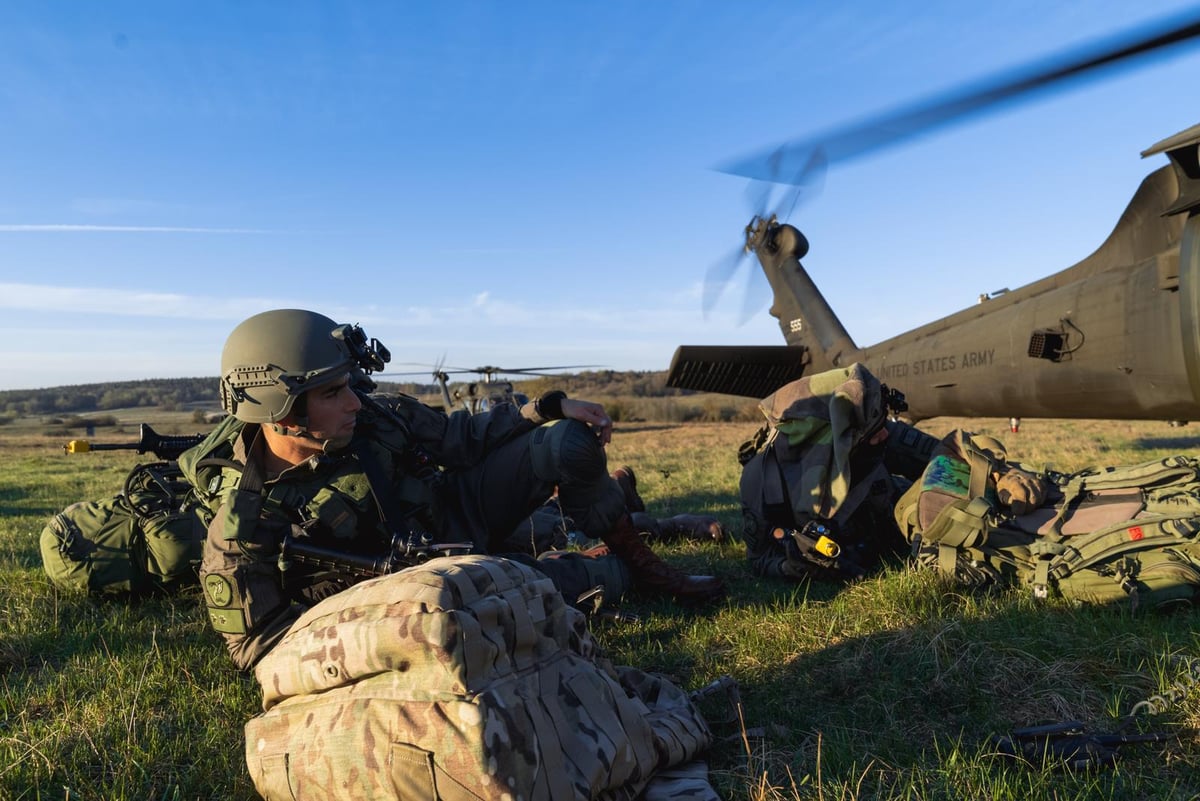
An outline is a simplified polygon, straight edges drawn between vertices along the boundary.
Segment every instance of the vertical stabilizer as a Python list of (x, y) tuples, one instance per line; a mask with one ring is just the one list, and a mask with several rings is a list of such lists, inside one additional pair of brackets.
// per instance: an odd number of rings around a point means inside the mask
[(797, 229), (790, 225), (771, 222), (760, 228), (750, 245), (755, 252), (772, 288), (773, 300), (770, 313), (779, 320), (781, 330), (788, 345), (803, 347), (809, 354), (812, 362), (810, 371), (821, 371), (849, 364), (858, 359), (859, 350), (832, 309), (799, 261), (807, 252), (807, 241)]

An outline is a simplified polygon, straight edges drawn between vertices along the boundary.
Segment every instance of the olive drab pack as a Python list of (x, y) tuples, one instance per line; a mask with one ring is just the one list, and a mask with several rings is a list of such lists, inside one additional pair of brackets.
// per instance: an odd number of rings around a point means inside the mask
[(255, 787), (265, 799), (546, 799), (717, 799), (698, 756), (711, 742), (709, 728), (687, 695), (669, 682), (632, 668), (614, 668), (599, 654), (581, 613), (568, 606), (549, 580), (515, 561), (475, 555), (434, 559), (422, 565), (360, 583), (323, 601), (306, 612), (255, 668), (265, 710), (246, 724), (246, 760)]
[(1054, 594), (1087, 603), (1127, 602), (1133, 606), (1156, 607), (1195, 600), (1200, 588), (1200, 458), (1178, 455), (1133, 465), (1091, 468), (1067, 475), (1046, 471), (1026, 471), (1048, 488), (1034, 508), (1023, 508), (996, 489), (1017, 467), (1008, 462), (1003, 445), (994, 439), (957, 430), (944, 438), (921, 478), (904, 495), (894, 508), (897, 524), (912, 544), (917, 561), (969, 586), (1016, 585), (1029, 587), (1037, 598)]
[(51, 581), (60, 588), (102, 596), (137, 596), (152, 592), (172, 592), (197, 582), (207, 519), (204, 510), (195, 503), (178, 467), (171, 461), (136, 466), (127, 477), (122, 493), (102, 500), (74, 503), (52, 517), (41, 532), (40, 545), (44, 568)]
[[(868, 440), (888, 423), (886, 419), (890, 391), (860, 364), (816, 374), (786, 384), (759, 404), (767, 422), (738, 452), (743, 468), (739, 487), (744, 517), (743, 534), (754, 572), (759, 575), (780, 575), (786, 577), (855, 578), (874, 565), (884, 553), (895, 552), (904, 545), (890, 518), (894, 486), (882, 447), (868, 446)], [(907, 434), (926, 436), (909, 427), (896, 423), (897, 441)]]
[[(239, 518), (226, 527), (231, 537), (235, 535), (239, 524), (254, 525), (263, 505), (299, 514), (305, 518), (320, 520), (336, 538), (351, 538), (355, 535), (358, 518), (362, 510), (375, 508), (368, 481), (356, 462), (346, 459), (341, 466), (317, 474), (310, 480), (293, 480), (266, 490), (257, 488), (249, 493), (255, 498), (253, 516), (248, 520)], [(193, 486), (195, 495), (212, 515), (220, 513), (232, 518), (239, 512), (237, 500), (245, 466), (233, 459), (234, 444), (241, 435), (246, 424), (230, 416), (212, 430), (203, 441), (180, 456), (179, 462), (185, 480)], [(393, 452), (403, 452), (408, 446), (407, 434), (375, 416), (362, 415), (368, 422), (361, 424), (362, 428), (370, 427), (372, 434), (368, 447), (378, 463), (385, 463)], [(417, 476), (403, 475), (397, 481), (392, 493), (403, 503), (431, 514), (431, 489)], [(427, 528), (436, 528), (435, 520), (422, 520)]]

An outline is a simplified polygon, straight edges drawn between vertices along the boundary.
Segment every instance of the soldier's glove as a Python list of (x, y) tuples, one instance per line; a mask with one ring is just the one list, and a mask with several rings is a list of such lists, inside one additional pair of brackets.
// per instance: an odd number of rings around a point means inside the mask
[(1049, 489), (1048, 482), (1042, 476), (1016, 468), (1011, 468), (999, 477), (996, 486), (997, 493), (1000, 503), (1009, 507), (1014, 515), (1020, 516), (1028, 513), (1039, 507), (1045, 500)]
[(801, 581), (811, 576), (810, 569), (801, 561), (789, 558), (781, 562), (779, 566), (780, 572), (785, 578), (795, 581)]

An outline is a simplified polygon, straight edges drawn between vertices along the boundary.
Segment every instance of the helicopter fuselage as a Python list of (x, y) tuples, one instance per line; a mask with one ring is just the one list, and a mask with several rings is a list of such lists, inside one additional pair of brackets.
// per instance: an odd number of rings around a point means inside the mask
[(857, 347), (796, 256), (803, 238), (792, 226), (775, 224), (753, 248), (775, 294), (772, 309), (789, 347), (752, 353), (753, 347), (679, 349), (668, 382), (671, 386), (763, 396), (764, 385), (750, 381), (750, 373), (765, 374), (754, 360), (771, 361), (778, 366), (767, 393), (797, 376), (860, 362), (887, 384), (905, 393), (911, 420), (947, 415), (970, 416), (1188, 420), (1200, 419), (1200, 195), (1200, 125), (1152, 147), (1146, 154), (1166, 151), (1173, 163), (1147, 176), (1109, 237), (1094, 253), (1072, 267), (1010, 292), (980, 297), (977, 304), (869, 347)]

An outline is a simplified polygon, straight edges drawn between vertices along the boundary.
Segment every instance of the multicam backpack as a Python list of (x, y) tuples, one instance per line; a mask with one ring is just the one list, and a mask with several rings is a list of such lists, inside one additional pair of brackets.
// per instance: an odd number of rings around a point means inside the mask
[(567, 605), (548, 579), (515, 561), (483, 556), (445, 557), (353, 586), (310, 608), (256, 667), (266, 710), (246, 725), (246, 760), (257, 791), (266, 799), (547, 799), (716, 798), (703, 769), (684, 783), (677, 777), (661, 782), (671, 767), (691, 764), (712, 739), (708, 727), (688, 697), (673, 684), (632, 668), (613, 668), (598, 653), (581, 614)]
[(135, 596), (153, 592), (174, 592), (182, 587), (196, 584), (207, 522), (201, 509), (191, 501), (190, 489), (173, 461), (138, 465), (128, 475), (122, 492), (107, 499), (74, 503), (52, 517), (41, 532), (40, 545), (44, 568), (52, 583), (64, 590), (81, 590), (94, 595)]
[(1018, 516), (1002, 504), (996, 492), (996, 476), (1012, 469), (1002, 445), (993, 439), (956, 430), (944, 439), (921, 477), (896, 504), (895, 515), (901, 530), (912, 544), (918, 561), (968, 585), (1011, 584), (1028, 586), (1038, 598), (1054, 593), (1088, 603), (1126, 602), (1156, 606), (1193, 601), (1200, 588), (1200, 458), (1179, 455), (1132, 465), (1086, 469), (1069, 475), (1041, 472), (1050, 491), (1041, 506)]

